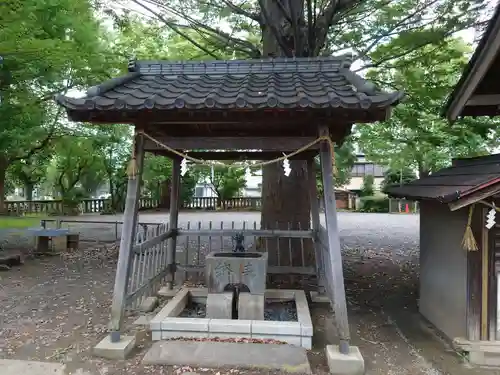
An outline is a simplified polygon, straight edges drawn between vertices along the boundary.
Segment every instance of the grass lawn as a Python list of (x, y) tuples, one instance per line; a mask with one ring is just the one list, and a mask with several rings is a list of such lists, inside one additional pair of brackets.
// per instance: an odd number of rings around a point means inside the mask
[(0, 229), (21, 229), (33, 227), (40, 227), (40, 221), (44, 218), (41, 216), (23, 216), (19, 217), (7, 216), (0, 216)]

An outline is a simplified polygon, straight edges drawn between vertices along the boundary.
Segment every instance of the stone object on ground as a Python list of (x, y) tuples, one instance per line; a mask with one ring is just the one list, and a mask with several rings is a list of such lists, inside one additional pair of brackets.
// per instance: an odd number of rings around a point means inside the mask
[(65, 365), (58, 363), (45, 362), (29, 361), (22, 360), (0, 359), (0, 375), (17, 375), (21, 374), (30, 375), (65, 375)]
[(110, 335), (106, 335), (94, 348), (93, 352), (96, 356), (108, 359), (126, 359), (129, 353), (134, 349), (136, 342), (136, 336), (121, 336), (120, 341), (115, 343), (111, 342)]
[(236, 368), (261, 369), (266, 372), (275, 370), (293, 373), (310, 374), (311, 370), (306, 351), (304, 348), (288, 345), (243, 343), (180, 341), (157, 341), (149, 350), (143, 358), (143, 363), (147, 365), (172, 365), (211, 368)]
[(257, 295), (243, 292), (239, 294), (238, 305), (238, 319), (249, 320), (264, 320), (264, 295)]
[(222, 293), (228, 290), (227, 286), (238, 286), (241, 291), (244, 285), (250, 293), (264, 295), (266, 286), (266, 281), (268, 258), (267, 253), (249, 252), (240, 252), (236, 253), (230, 252), (211, 252), (206, 257), (206, 281), (209, 293)]
[(358, 347), (354, 346), (350, 346), (350, 350), (349, 354), (344, 354), (340, 353), (338, 345), (327, 345), (325, 350), (327, 359), (328, 367), (329, 365), (330, 374), (335, 375), (361, 375), (365, 374), (364, 360), (360, 352)]
[(158, 298), (153, 296), (151, 296), (146, 298), (142, 301), (142, 302), (139, 307), (139, 311), (144, 312), (150, 312), (154, 310), (158, 305)]
[(232, 319), (233, 302), (234, 294), (231, 292), (227, 292), (223, 293), (216, 293), (218, 294), (210, 293), (207, 295), (206, 306), (206, 317), (214, 319)]
[(0, 250), (0, 270), (10, 270), (13, 266), (17, 266), (22, 265), (22, 258), (20, 252), (16, 251), (2, 250)]

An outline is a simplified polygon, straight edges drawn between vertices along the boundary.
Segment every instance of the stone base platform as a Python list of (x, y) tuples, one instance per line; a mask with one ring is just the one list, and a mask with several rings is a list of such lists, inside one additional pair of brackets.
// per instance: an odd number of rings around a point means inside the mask
[(217, 342), (172, 341), (161, 341), (155, 343), (146, 354), (142, 362), (147, 365), (172, 365), (208, 368), (235, 368), (262, 369), (264, 374), (273, 370), (284, 371), (291, 373), (311, 374), (311, 370), (305, 349), (296, 346), (272, 344), (235, 343)]

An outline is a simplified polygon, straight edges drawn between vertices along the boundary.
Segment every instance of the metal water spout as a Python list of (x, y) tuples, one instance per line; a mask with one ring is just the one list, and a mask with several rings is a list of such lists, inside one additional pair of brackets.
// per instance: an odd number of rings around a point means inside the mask
[(234, 249), (233, 250), (234, 253), (243, 252), (245, 252), (245, 248), (243, 243), (244, 241), (244, 237), (243, 233), (237, 233), (233, 238), (236, 243), (236, 245)]

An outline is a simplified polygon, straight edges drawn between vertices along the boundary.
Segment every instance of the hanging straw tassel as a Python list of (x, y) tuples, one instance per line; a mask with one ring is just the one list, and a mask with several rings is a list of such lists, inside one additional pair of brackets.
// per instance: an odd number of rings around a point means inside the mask
[(331, 150), (332, 160), (332, 167), (333, 175), (336, 176), (337, 176), (337, 169), (335, 157), (335, 146), (333, 142), (330, 137), (327, 137), (328, 142)]
[(135, 136), (134, 138), (134, 142), (132, 146), (132, 152), (128, 167), (127, 168), (127, 174), (130, 180), (131, 179), (135, 179), (137, 175), (137, 163), (135, 150), (136, 150)]
[(474, 209), (474, 205), (471, 205), (469, 209), (468, 219), (466, 229), (463, 237), (462, 244), (463, 248), (468, 251), (477, 251), (478, 249), (477, 243), (474, 237), (471, 226), (472, 217)]

